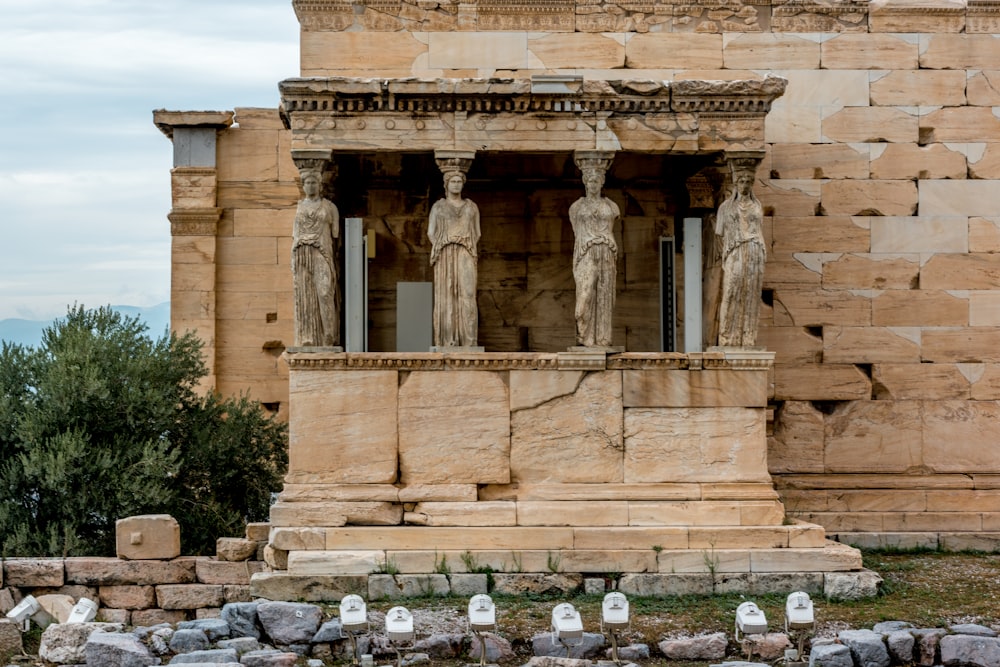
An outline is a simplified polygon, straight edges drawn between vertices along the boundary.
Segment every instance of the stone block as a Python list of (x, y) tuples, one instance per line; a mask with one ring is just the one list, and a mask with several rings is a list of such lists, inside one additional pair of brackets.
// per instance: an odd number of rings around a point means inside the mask
[(992, 290), (1000, 287), (1000, 256), (986, 253), (975, 253), (973, 254), (941, 254), (931, 257), (921, 270), (921, 288), (928, 290), (963, 290), (967, 289), (982, 290)]
[(315, 575), (297, 576), (284, 573), (258, 573), (251, 578), (250, 590), (252, 597), (273, 600), (300, 600), (308, 602), (338, 602), (345, 596), (351, 594), (367, 594), (367, 575)]
[(837, 400), (844, 401), (868, 399), (871, 395), (871, 380), (863, 371), (853, 364), (825, 364), (802, 364), (789, 366), (783, 365), (775, 366), (774, 375), (774, 397), (778, 400), (794, 400), (798, 401), (817, 400)]
[(931, 329), (923, 331), (921, 336), (922, 362), (955, 362), (959, 363), (978, 362), (1000, 362), (1000, 328), (992, 327), (978, 327), (974, 329)]
[(843, 180), (833, 180), (822, 183), (822, 206), (828, 214), (835, 215), (911, 216), (917, 211), (918, 195), (916, 184), (909, 180), (871, 180), (865, 181)]
[(925, 438), (921, 423), (922, 405), (911, 401), (870, 401), (858, 400), (839, 405), (832, 413), (825, 416), (825, 464), (828, 472), (851, 473), (902, 473), (924, 463), (921, 444)]
[(920, 266), (918, 256), (876, 255), (844, 254), (837, 259), (823, 262), (822, 287), (827, 290), (840, 289), (867, 290), (871, 289), (908, 290), (913, 288), (918, 282)]
[(853, 547), (829, 541), (824, 549), (794, 549), (754, 550), (750, 552), (752, 572), (802, 572), (819, 571), (823, 572), (861, 570), (862, 564), (861, 552)]
[(651, 408), (688, 407), (763, 407), (766, 403), (767, 377), (765, 372), (739, 372), (705, 369), (692, 371), (678, 370), (667, 370), (623, 371), (623, 403), (626, 408), (645, 407)]
[(165, 584), (156, 586), (156, 594), (158, 606), (166, 610), (190, 610), (207, 607), (220, 607), (223, 603), (223, 593), (221, 585), (197, 584)]
[(801, 253), (806, 252), (868, 252), (871, 246), (868, 217), (863, 216), (857, 217), (846, 215), (832, 216), (779, 217), (774, 220), (774, 240), (772, 246), (775, 252)]
[(492, 32), (488, 38), (489, 48), (483, 48), (483, 35), (470, 32), (432, 32), (427, 37), (427, 66), (436, 69), (523, 69), (528, 66), (529, 58), (527, 32)]
[[(507, 389), (499, 374), (481, 371), (441, 372), (431, 371), (414, 371), (401, 384), (399, 391), (399, 454), (400, 480), (404, 483), (506, 483), (510, 481), (510, 441), (511, 425)], [(475, 432), (476, 438), (467, 437)]]
[(414, 502), (472, 502), (478, 499), (478, 487), (474, 484), (413, 484), (398, 486), (398, 500), (403, 503)]
[(234, 585), (249, 585), (251, 577), (254, 573), (264, 571), (265, 563), (258, 561), (222, 561), (207, 559), (199, 559), (196, 564), (196, 570), (197, 582), (205, 584)]
[(514, 502), (504, 501), (486, 502), (425, 502), (417, 503), (413, 510), (404, 514), (404, 522), (408, 524), (432, 526), (517, 526), (517, 507)]
[(626, 501), (517, 501), (517, 523), (522, 526), (611, 526), (628, 524), (629, 507)]
[(712, 575), (699, 573), (655, 574), (639, 573), (627, 573), (622, 576), (618, 583), (618, 590), (627, 595), (650, 596), (660, 597), (690, 595), (710, 595), (713, 591), (713, 584)]
[(279, 263), (278, 252), (278, 240), (274, 237), (221, 237), (217, 239), (216, 252), (216, 260), (219, 265), (267, 265)]
[(966, 93), (968, 104), (978, 106), (995, 106), (1000, 104), (1000, 70), (993, 69), (968, 72), (966, 84)]
[(233, 234), (237, 237), (248, 237), (257, 236), (283, 238), (291, 237), (295, 214), (295, 208), (271, 209), (256, 209), (238, 209), (233, 212)]
[(966, 3), (961, 0), (936, 0), (930, 3), (917, 1), (904, 3), (885, 0), (875, 0), (869, 4), (869, 29), (873, 32), (906, 33), (961, 33), (965, 27)]
[(992, 401), (929, 401), (923, 404), (922, 422), (923, 430), (923, 464), (937, 473), (958, 473), (967, 472), (994, 473), (1000, 470), (1000, 466), (990, 454), (995, 437), (995, 426), (1000, 416), (1000, 403)]
[(131, 623), (136, 627), (149, 627), (161, 624), (168, 624), (173, 625), (189, 619), (187, 610), (169, 610), (154, 608), (150, 609), (136, 610), (131, 612)]
[(960, 106), (962, 107), (947, 107), (921, 115), (919, 124), (922, 141), (928, 142), (959, 142), (996, 141), (1000, 140), (1000, 118), (994, 115), (992, 109), (987, 107)]
[(101, 586), (99, 592), (100, 602), (103, 607), (128, 610), (152, 608), (156, 606), (155, 588), (151, 585), (140, 586), (136, 585), (121, 585), (117, 586)]
[(962, 216), (885, 217), (871, 217), (871, 253), (968, 253), (968, 217)]
[(792, 217), (802, 217), (815, 215), (820, 203), (821, 187), (821, 181), (798, 179), (773, 179), (763, 183), (758, 183), (755, 191), (765, 210), (772, 209), (775, 216)]
[(788, 472), (817, 473), (823, 472), (823, 414), (808, 401), (787, 400), (777, 411), (774, 418), (773, 435), (768, 440), (768, 464), (771, 474)]
[(335, 483), (376, 483), (391, 484), (397, 478), (397, 371), (352, 371), (330, 372), (296, 371), (290, 374), (289, 384), (290, 398), (295, 407), (290, 416), (289, 469), (286, 481), (321, 481)]
[[(427, 54), (428, 46), (419, 34), (402, 32), (325, 32), (303, 31), (300, 36), (300, 76), (305, 77), (318, 77), (348, 75), (337, 70), (349, 70), (357, 68), (357, 63), (364, 63), (367, 76), (412, 76), (415, 61), (419, 56)], [(450, 68), (459, 64), (448, 61), (444, 52), (440, 48), (437, 55), (441, 61), (432, 66)], [(344, 58), (342, 54), (351, 54), (351, 58)]]
[(98, 622), (117, 623), (128, 626), (131, 622), (131, 615), (130, 611), (122, 609), (112, 609), (103, 607), (99, 609), (95, 620)]
[(578, 371), (510, 371), (510, 475), (518, 483), (547, 480), (571, 483), (613, 483), (622, 481), (622, 371), (604, 371), (589, 373)]
[(363, 550), (375, 545), (384, 550), (421, 550), (425, 551), (470, 550), (509, 550), (512, 544), (521, 549), (564, 549), (573, 548), (573, 529), (545, 527), (432, 527), (406, 526), (387, 528), (350, 526), (327, 530), (327, 550)]
[(362, 575), (376, 572), (381, 568), (388, 567), (385, 552), (378, 550), (355, 550), (351, 551), (293, 551), (288, 554), (288, 573), (293, 576), (334, 575)]
[(968, 177), (976, 179), (988, 179), (995, 180), (1000, 178), (1000, 146), (996, 143), (989, 143), (985, 144), (969, 144), (968, 159)]
[[(2, 560), (3, 572), (2, 580), (5, 586), (12, 587), (26, 588), (59, 587), (69, 580), (65, 577), (64, 560), (55, 558), (50, 559), (36, 558), (26, 559), (12, 558)], [(73, 582), (69, 583), (84, 583), (82, 582)]]
[(781, 69), (818, 70), (820, 65), (820, 43), (803, 35), (788, 33), (763, 33), (726, 34), (724, 41), (723, 60), (725, 69), (772, 70)]
[(872, 81), (870, 85), (871, 101), (873, 105), (882, 106), (961, 106), (965, 104), (966, 73), (960, 70), (929, 70), (913, 69), (872, 73)]
[(273, 548), (287, 551), (310, 550), (322, 550), (326, 548), (326, 532), (324, 528), (308, 527), (275, 527), (270, 529), (270, 544)]
[(287, 566), (288, 550), (278, 549), (269, 544), (264, 546), (262, 556), (266, 565), (274, 570), (287, 570)]
[(747, 408), (630, 408), (625, 410), (625, 482), (668, 482), (675, 481), (724, 482), (750, 482), (770, 479), (767, 472), (763, 411)]
[(396, 525), (402, 522), (403, 507), (399, 504), (386, 502), (305, 502), (285, 503), (280, 501), (271, 506), (270, 517), (272, 525), (279, 527), (339, 526), (347, 524), (366, 525)]
[(223, 537), (216, 540), (216, 554), (218, 559), (222, 561), (231, 561), (236, 562), (250, 560), (256, 554), (257, 545), (255, 541), (244, 538), (237, 538)]
[(825, 325), (838, 326), (869, 326), (871, 322), (871, 302), (869, 298), (841, 290), (805, 289), (790, 287), (774, 290), (774, 325), (781, 326), (813, 327)]
[(823, 339), (811, 333), (803, 327), (779, 327), (762, 325), (757, 332), (757, 344), (769, 350), (775, 350), (775, 363), (785, 364), (804, 363), (817, 363), (823, 359)]
[(656, 555), (659, 573), (746, 573), (750, 571), (750, 552), (746, 549), (714, 549), (712, 550), (685, 550), (681, 551), (665, 550)]
[(239, 126), (218, 134), (217, 145), (218, 165), (217, 169), (219, 181), (227, 181), (252, 182), (277, 180), (277, 149), (279, 132), (275, 130), (248, 130)]
[(686, 549), (688, 545), (688, 527), (657, 526), (655, 527), (617, 527), (595, 528), (579, 527), (574, 529), (575, 549), (592, 550), (604, 549), (610, 544), (620, 549), (641, 550), (648, 549), (655, 554), (657, 549)]
[(871, 145), (871, 178), (880, 180), (925, 179), (965, 179), (969, 168), (966, 155), (952, 146), (939, 143), (924, 145), (897, 143)]
[(451, 595), (462, 597), (470, 597), (474, 595), (488, 593), (488, 575), (484, 573), (463, 573), (449, 575), (450, 591)]
[[(1000, 399), (1000, 368), (995, 364), (977, 364), (969, 366), (960, 366), (960, 368), (966, 368), (976, 375), (970, 374), (970, 382), (972, 382), (972, 389), (971, 398), (974, 400), (993, 400)], [(977, 371), (982, 370), (981, 374)]]
[(919, 182), (919, 210), (922, 216), (994, 216), (1000, 204), (1000, 192), (992, 182), (984, 180), (945, 180), (923, 180)]
[(660, 32), (658, 33), (633, 34), (626, 44), (626, 67), (633, 69), (691, 69), (719, 70), (723, 68), (723, 44), (722, 35), (704, 34), (700, 35), (679, 33)]
[(971, 385), (969, 380), (955, 364), (888, 363), (879, 363), (874, 367), (873, 378), (874, 395), (879, 399), (902, 400), (916, 400), (971, 399)]
[(868, 570), (860, 570), (855, 572), (828, 572), (824, 574), (824, 596), (830, 599), (841, 599), (854, 600), (870, 598), (877, 595), (882, 583), (882, 578), (875, 572)]
[(841, 33), (823, 41), (821, 49), (821, 64), (824, 69), (845, 69), (849, 70), (870, 69), (913, 70), (918, 68), (918, 44), (913, 35), (897, 34)]
[(839, 327), (829, 326), (823, 328), (823, 366), (830, 364), (847, 364), (889, 362), (906, 363), (918, 363), (920, 359), (920, 350), (917, 344), (890, 329), (882, 327)]
[(870, 147), (864, 145), (784, 143), (771, 145), (771, 174), (772, 178), (795, 179), (844, 178), (869, 178)]
[(528, 52), (539, 62), (543, 63), (543, 67), (550, 70), (565, 68), (575, 69), (584, 68), (617, 69), (625, 66), (625, 47), (623, 43), (609, 34), (574, 32), (568, 33), (550, 33), (539, 36), (529, 36), (527, 43)]
[[(857, 106), (843, 108), (822, 119), (821, 131), (827, 141), (850, 143), (877, 143), (881, 142), (904, 143), (917, 143), (919, 136), (918, 119), (916, 115), (895, 107), (880, 107)], [(853, 211), (843, 211), (826, 207), (830, 213), (856, 213)], [(889, 215), (899, 213), (882, 212)]]
[(526, 574), (518, 573), (498, 573), (494, 575), (495, 584), (494, 591), (499, 594), (520, 595), (527, 593), (541, 594), (566, 593), (574, 592), (582, 585), (583, 579), (582, 574), (572, 573), (549, 573), (545, 574), (537, 573)]

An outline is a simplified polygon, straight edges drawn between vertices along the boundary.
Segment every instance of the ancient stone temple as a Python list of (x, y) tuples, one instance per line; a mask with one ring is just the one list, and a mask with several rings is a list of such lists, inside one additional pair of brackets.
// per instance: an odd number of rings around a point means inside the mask
[(763, 590), (791, 572), (803, 588), (817, 589), (860, 571), (860, 554), (844, 544), (992, 548), (1000, 534), (1000, 462), (992, 436), (1000, 410), (1000, 269), (1000, 156), (994, 7), (979, 1), (590, 3), (577, 0), (447, 2), (294, 0), (301, 29), (301, 72), (279, 83), (280, 108), (154, 112), (154, 121), (174, 144), (172, 325), (205, 339), (213, 386), (225, 393), (248, 391), (290, 424), (290, 471), (271, 516), (272, 579), (311, 581), (389, 570), (418, 575), (488, 566), (496, 573), (623, 573), (623, 588), (676, 590), (688, 573), (718, 590), (724, 572), (732, 590)]

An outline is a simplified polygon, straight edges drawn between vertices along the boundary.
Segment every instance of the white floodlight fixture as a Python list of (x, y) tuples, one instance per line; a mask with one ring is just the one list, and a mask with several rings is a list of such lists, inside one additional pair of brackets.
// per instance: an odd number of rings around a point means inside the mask
[(412, 642), (415, 636), (413, 617), (409, 610), (401, 606), (391, 608), (385, 618), (385, 624), (386, 634), (390, 642), (399, 643)]
[(366, 633), (369, 629), (367, 614), (366, 603), (359, 595), (353, 594), (343, 597), (340, 603), (340, 618), (343, 631), (347, 633), (351, 645), (352, 661), (353, 666), (359, 663), (355, 633)]
[(31, 595), (27, 595), (13, 608), (5, 616), (12, 620), (21, 627), (22, 631), (27, 631), (30, 626), (30, 618), (41, 611), (41, 607), (35, 598)]
[[(786, 633), (792, 634), (793, 632), (798, 635), (797, 640), (797, 649), (795, 649), (795, 660), (802, 660), (806, 636), (815, 632), (816, 625), (813, 604), (808, 594), (801, 591), (790, 593), (786, 601), (785, 614), (785, 627)], [(794, 650), (789, 648), (789, 652)]]
[(741, 634), (746, 635), (759, 635), (767, 633), (767, 621), (764, 613), (753, 601), (747, 601), (742, 603), (738, 606), (736, 611), (735, 632), (737, 641), (741, 641)]
[(471, 632), (487, 632), (496, 630), (496, 609), (493, 601), (489, 595), (483, 594), (478, 594), (471, 597), (468, 607), (468, 619)]
[(752, 657), (754, 641), (750, 636), (757, 636), (766, 634), (768, 629), (766, 618), (763, 611), (752, 601), (742, 602), (736, 609), (735, 634), (736, 641), (742, 643), (747, 653), (747, 661)]
[(74, 606), (65, 623), (72, 624), (87, 623), (93, 621), (96, 616), (98, 609), (98, 603), (87, 598), (81, 598)]
[(340, 603), (340, 619), (343, 630), (349, 633), (366, 632), (369, 628), (366, 605), (365, 601), (358, 595), (352, 594), (344, 597)]
[(468, 607), (468, 616), (469, 628), (478, 637), (480, 648), (480, 665), (484, 666), (486, 662), (485, 632), (496, 631), (496, 608), (490, 596), (483, 594), (477, 594), (471, 598)]
[(607, 632), (611, 638), (612, 650), (612, 659), (615, 664), (621, 664), (618, 655), (617, 637), (616, 632), (627, 629), (629, 625), (629, 604), (625, 595), (619, 592), (611, 592), (604, 596), (602, 604), (602, 617), (601, 626), (602, 632)]
[(402, 658), (397, 644), (412, 642), (415, 637), (413, 617), (410, 611), (404, 607), (397, 606), (390, 609), (385, 618), (385, 631), (389, 641), (396, 653), (397, 659), (396, 663), (397, 667), (401, 667), (402, 662)]
[(571, 603), (560, 603), (552, 610), (552, 644), (560, 643), (566, 648), (568, 657), (570, 650), (570, 645), (565, 642), (571, 639), (583, 640), (583, 630), (582, 621), (579, 613)]

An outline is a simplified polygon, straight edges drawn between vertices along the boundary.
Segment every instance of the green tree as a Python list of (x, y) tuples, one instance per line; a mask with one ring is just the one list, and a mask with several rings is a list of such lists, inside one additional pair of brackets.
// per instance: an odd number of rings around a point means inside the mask
[(266, 519), (271, 492), (279, 487), (287, 462), (286, 427), (264, 416), (259, 406), (245, 397), (226, 400), (212, 393), (201, 397), (194, 389), (206, 372), (199, 340), (191, 334), (150, 339), (145, 324), (105, 307), (89, 310), (77, 305), (45, 331), (38, 349), (6, 344), (0, 350), (0, 549), (3, 556), (114, 555), (115, 520), (136, 514), (172, 513), (180, 523), (185, 553), (210, 553), (217, 536), (238, 534), (246, 521)]

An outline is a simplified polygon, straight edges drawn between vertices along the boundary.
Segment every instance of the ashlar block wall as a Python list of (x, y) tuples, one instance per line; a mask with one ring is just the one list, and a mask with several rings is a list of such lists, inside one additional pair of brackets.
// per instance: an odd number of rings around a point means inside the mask
[[(766, 119), (767, 154), (755, 189), (765, 207), (769, 249), (760, 342), (777, 353), (773, 379), (774, 422), (768, 461), (788, 511), (860, 542), (990, 548), (1000, 528), (1000, 126), (1000, 18), (986, 1), (786, 3), (761, 1), (725, 5), (675, 5), (657, 0), (596, 4), (558, 0), (525, 3), (515, 11), (491, 0), (464, 4), (369, 0), (346, 12), (333, 3), (293, 2), (301, 23), (301, 77), (480, 77), (567, 73), (594, 79), (738, 79), (780, 75), (790, 82)], [(216, 368), (218, 387), (228, 393), (246, 389), (265, 402), (287, 406), (287, 369), (278, 354), (292, 337), (289, 247), (295, 201), (301, 196), (289, 152), (290, 136), (275, 111), (236, 109), (236, 125), (219, 133), (218, 205), (223, 211), (216, 242)], [(174, 323), (183, 325), (186, 315), (175, 310)]]

